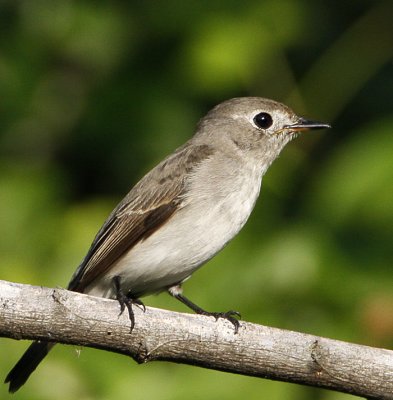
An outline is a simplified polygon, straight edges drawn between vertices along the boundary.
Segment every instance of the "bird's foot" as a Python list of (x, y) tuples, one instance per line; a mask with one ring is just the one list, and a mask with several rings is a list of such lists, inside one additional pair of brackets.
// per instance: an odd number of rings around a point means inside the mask
[(203, 309), (191, 301), (186, 297), (182, 294), (182, 290), (181, 285), (176, 285), (168, 288), (168, 292), (174, 297), (180, 301), (199, 315), (212, 316), (217, 320), (221, 318), (228, 320), (234, 326), (235, 334), (237, 334), (240, 327), (240, 321), (236, 318), (242, 318), (239, 312), (232, 310), (225, 312), (209, 312)]
[(120, 305), (120, 311), (119, 316), (123, 314), (125, 308), (127, 308), (129, 317), (131, 323), (130, 330), (130, 334), (134, 328), (135, 324), (135, 316), (132, 307), (134, 303), (137, 306), (145, 312), (146, 308), (142, 301), (137, 298), (133, 298), (131, 293), (125, 294), (121, 288), (120, 281), (120, 276), (114, 276), (113, 280), (116, 292), (116, 298)]
[(241, 314), (239, 312), (232, 310), (225, 312), (210, 312), (203, 310), (199, 311), (201, 312), (196, 311), (197, 314), (215, 317), (216, 321), (220, 318), (225, 319), (230, 322), (234, 326), (235, 334), (237, 334), (240, 327), (240, 323), (238, 319), (236, 318), (241, 318)]

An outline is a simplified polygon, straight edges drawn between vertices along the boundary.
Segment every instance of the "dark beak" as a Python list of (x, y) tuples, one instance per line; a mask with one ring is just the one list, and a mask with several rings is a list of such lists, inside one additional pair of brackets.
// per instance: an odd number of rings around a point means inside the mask
[(331, 125), (316, 121), (311, 121), (303, 118), (299, 118), (298, 122), (294, 124), (289, 125), (285, 125), (284, 128), (293, 131), (302, 131), (314, 129), (320, 129), (331, 128)]

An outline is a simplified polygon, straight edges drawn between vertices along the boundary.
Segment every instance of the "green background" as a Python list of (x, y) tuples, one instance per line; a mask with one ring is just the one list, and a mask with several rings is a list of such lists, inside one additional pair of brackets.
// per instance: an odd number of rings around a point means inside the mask
[[(257, 207), (240, 236), (185, 284), (185, 294), (208, 310), (238, 309), (248, 321), (374, 346), (393, 348), (393, 124), (392, 105), (393, 1), (368, 0), (202, 1), (17, 1), (2, 1), (0, 7), (0, 279), (64, 288), (100, 226), (115, 204), (144, 173), (191, 136), (198, 119), (213, 105), (228, 98), (246, 95), (269, 97), (286, 103), (303, 116), (332, 123), (333, 129), (306, 134), (288, 145), (266, 175)], [(167, 363), (154, 363), (138, 366), (130, 358), (96, 350), (57, 346), (24, 388), (13, 398), (34, 400), (145, 399), (305, 399), (340, 400), (352, 397), (322, 390)], [(0, 378), (4, 377), (28, 344), (0, 338)], [(185, 312), (185, 307), (165, 294), (145, 298), (145, 304)], [(5, 385), (0, 386), (0, 399), (8, 398)]]

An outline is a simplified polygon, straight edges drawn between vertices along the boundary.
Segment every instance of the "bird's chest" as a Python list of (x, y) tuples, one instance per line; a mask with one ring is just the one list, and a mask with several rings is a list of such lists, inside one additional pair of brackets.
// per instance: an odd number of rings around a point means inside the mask
[(184, 208), (189, 208), (187, 215), (196, 217), (192, 222), (193, 230), (193, 234), (199, 236), (198, 241), (199, 245), (204, 248), (209, 252), (208, 257), (215, 254), (218, 251), (239, 232), (246, 222), (250, 215), (260, 191), (261, 181), (261, 175), (258, 170), (251, 168), (237, 168), (233, 165), (228, 165), (226, 169), (221, 169), (218, 173), (199, 171), (199, 173), (192, 182), (189, 195), (189, 204)]
[(123, 279), (126, 290), (133, 290), (135, 294), (153, 292), (180, 282), (190, 276), (193, 272), (216, 254), (236, 235), (246, 222), (253, 208), (259, 193), (261, 182), (261, 175), (252, 169), (237, 170), (231, 165), (225, 165), (223, 169), (211, 168), (207, 165), (202, 169), (198, 170), (189, 182), (188, 188), (181, 207), (174, 215), (153, 234), (146, 239), (140, 242), (121, 258), (111, 270), (111, 275), (121, 275)]

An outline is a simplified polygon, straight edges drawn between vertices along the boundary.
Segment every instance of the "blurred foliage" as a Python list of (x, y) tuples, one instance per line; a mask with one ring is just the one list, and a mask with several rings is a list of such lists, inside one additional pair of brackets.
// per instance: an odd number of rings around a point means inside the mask
[[(254, 0), (145, 2), (44, 0), (3, 0), (0, 4), (0, 261), (1, 279), (48, 286), (65, 285), (107, 214), (141, 175), (190, 136), (197, 121), (212, 105), (231, 97), (247, 95), (270, 97), (287, 103), (298, 113), (333, 124), (333, 129), (304, 136), (289, 145), (264, 179), (261, 199), (244, 231), (222, 252), (185, 284), (186, 293), (199, 304), (211, 310), (239, 309), (246, 320), (376, 346), (393, 347), (393, 245), (393, 138), (392, 99), (393, 5), (391, 1)], [(58, 346), (15, 398), (22, 399), (165, 399), (246, 398), (339, 400), (351, 397), (327, 391), (165, 363), (139, 366), (125, 357), (90, 349), (76, 352), (70, 347)], [(26, 343), (1, 339), (0, 376), (4, 376), (26, 347)], [(145, 304), (185, 311), (184, 307), (165, 295), (147, 298)], [(4, 384), (0, 389), (0, 399), (8, 398)]]

